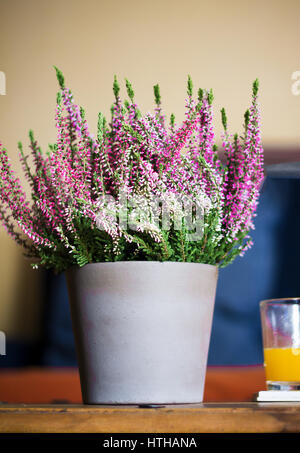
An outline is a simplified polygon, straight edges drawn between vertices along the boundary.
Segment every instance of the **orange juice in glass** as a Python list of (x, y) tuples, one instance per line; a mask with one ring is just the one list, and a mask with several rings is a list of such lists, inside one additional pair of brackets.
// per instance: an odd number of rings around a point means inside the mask
[(264, 360), (267, 388), (269, 390), (300, 390), (300, 299), (296, 298), (292, 299), (276, 299), (261, 301), (260, 306), (263, 338), (264, 354)]

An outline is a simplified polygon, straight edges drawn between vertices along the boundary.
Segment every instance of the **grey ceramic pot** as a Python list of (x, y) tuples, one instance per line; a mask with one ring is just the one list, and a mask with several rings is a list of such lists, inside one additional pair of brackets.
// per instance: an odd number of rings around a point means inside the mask
[(203, 398), (204, 385), (218, 271), (216, 266), (195, 263), (159, 262), (117, 262), (88, 264), (82, 268), (72, 268), (67, 273), (67, 278), (72, 319), (79, 367), (83, 401), (87, 404), (169, 404), (202, 402)]

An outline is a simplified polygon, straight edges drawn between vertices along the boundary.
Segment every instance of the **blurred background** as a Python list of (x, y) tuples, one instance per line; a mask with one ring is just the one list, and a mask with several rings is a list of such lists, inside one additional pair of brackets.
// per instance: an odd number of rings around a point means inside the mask
[[(191, 74), (195, 87), (212, 88), (215, 96), (214, 106), (217, 138), (221, 132), (220, 107), (226, 107), (231, 132), (242, 132), (243, 115), (251, 100), (251, 84), (257, 76), (260, 81), (260, 101), (262, 112), (262, 130), (267, 164), (300, 160), (300, 96), (292, 92), (292, 74), (300, 68), (298, 31), (299, 27), (300, 3), (296, 0), (229, 0), (225, 1), (173, 0), (134, 0), (107, 2), (99, 0), (0, 0), (0, 70), (6, 75), (6, 95), (0, 95), (0, 137), (8, 151), (14, 167), (23, 181), (17, 150), (18, 139), (27, 144), (28, 130), (32, 128), (43, 149), (55, 141), (54, 115), (57, 85), (53, 64), (58, 66), (65, 75), (67, 85), (72, 88), (77, 103), (85, 107), (90, 128), (95, 134), (98, 110), (108, 115), (113, 98), (111, 85), (115, 73), (122, 82), (126, 76), (132, 82), (140, 108), (145, 112), (153, 108), (153, 85), (160, 82), (163, 106), (167, 114), (174, 113), (178, 121), (183, 119), (187, 75)], [(263, 298), (299, 296), (298, 271), (299, 179), (287, 177), (276, 177), (270, 173), (264, 184), (253, 238), (256, 245), (244, 256), (220, 273), (209, 359), (210, 365), (250, 365), (262, 363), (261, 339), (258, 304)], [(9, 239), (1, 227), (0, 234), (0, 328), (7, 336), (7, 355), (0, 357), (0, 367), (32, 365), (70, 366), (76, 363), (64, 277), (32, 270), (19, 248)]]

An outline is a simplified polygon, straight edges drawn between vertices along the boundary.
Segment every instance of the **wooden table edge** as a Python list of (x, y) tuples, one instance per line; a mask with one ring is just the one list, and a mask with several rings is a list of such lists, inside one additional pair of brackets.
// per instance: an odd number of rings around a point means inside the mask
[(0, 404), (0, 433), (281, 433), (285, 432), (300, 433), (300, 402), (268, 403), (246, 402), (248, 403), (207, 403), (195, 405), (172, 405), (159, 408), (141, 408), (137, 406), (113, 406), (62, 404), (53, 405), (5, 404)]

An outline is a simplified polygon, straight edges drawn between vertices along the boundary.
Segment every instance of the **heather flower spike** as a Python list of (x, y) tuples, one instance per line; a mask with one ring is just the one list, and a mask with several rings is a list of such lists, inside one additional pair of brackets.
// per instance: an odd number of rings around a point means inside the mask
[(259, 81), (257, 78), (253, 83), (253, 96), (255, 96), (256, 97), (258, 93), (259, 85)]
[(119, 98), (120, 87), (118, 82), (117, 79), (116, 74), (114, 77), (113, 90), (116, 100), (117, 102)]
[(153, 87), (154, 89), (155, 102), (157, 106), (160, 106), (161, 102), (160, 88), (158, 84), (157, 84)]
[(127, 80), (129, 79), (125, 79), (126, 83), (126, 87), (128, 96), (130, 99), (133, 104), (134, 98), (134, 93), (131, 83)]
[(247, 129), (249, 122), (250, 117), (250, 113), (249, 109), (247, 109), (244, 115), (245, 125), (245, 129)]
[(187, 93), (189, 97), (192, 97), (193, 95), (193, 83), (190, 75), (188, 75), (187, 89)]
[(62, 90), (65, 89), (65, 84), (64, 77), (61, 71), (55, 66), (54, 67), (56, 71), (56, 75), (60, 86)]
[(198, 101), (201, 102), (202, 102), (202, 101), (204, 94), (204, 90), (201, 88), (199, 88), (198, 93)]
[(222, 122), (225, 132), (227, 129), (227, 118), (226, 113), (224, 108), (222, 108), (221, 111)]
[(172, 113), (170, 117), (170, 124), (173, 128), (175, 125), (175, 115)]
[[(112, 115), (111, 122), (107, 123), (102, 113), (98, 114), (96, 139), (90, 132), (84, 109), (75, 103), (72, 92), (66, 87), (63, 73), (55, 67), (60, 89), (56, 98), (55, 122), (57, 131), (56, 141), (43, 153), (32, 131), (29, 132), (29, 153), (24, 152), (23, 145), (18, 143), (19, 155), (23, 170), (30, 185), (32, 197), (28, 200), (19, 180), (11, 168), (6, 150), (0, 142), (0, 221), (8, 233), (38, 265), (60, 272), (74, 265), (81, 266), (91, 262), (130, 260), (177, 261), (200, 262), (224, 267), (245, 252), (252, 244), (250, 236), (259, 196), (259, 190), (263, 176), (263, 151), (261, 141), (259, 109), (257, 99), (259, 83), (256, 79), (252, 86), (252, 103), (244, 116), (244, 136), (229, 134), (225, 109), (220, 110), (224, 131), (222, 147), (218, 151), (213, 128), (213, 92), (199, 89), (194, 100), (192, 78), (188, 76), (185, 120), (180, 124), (175, 124), (175, 115), (171, 113), (169, 125), (162, 111), (159, 84), (153, 86), (155, 104), (154, 113), (142, 114), (134, 100), (134, 93), (131, 83), (125, 79), (129, 101), (120, 99), (120, 88), (116, 75), (113, 82), (114, 102), (111, 109)], [(182, 208), (188, 201), (193, 208), (193, 223), (196, 207), (201, 208), (201, 235), (192, 238), (189, 229), (184, 222), (187, 214)], [(169, 214), (168, 223), (160, 218), (163, 205)], [(219, 152), (225, 155), (225, 164), (221, 162)]]

